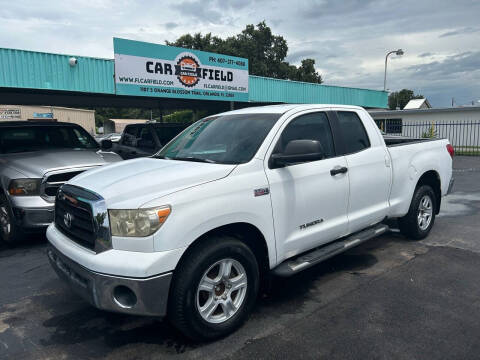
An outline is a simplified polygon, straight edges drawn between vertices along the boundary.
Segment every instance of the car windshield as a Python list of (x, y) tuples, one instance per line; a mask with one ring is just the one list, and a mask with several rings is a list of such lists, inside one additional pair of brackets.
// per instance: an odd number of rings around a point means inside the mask
[(12, 127), (0, 127), (0, 152), (4, 154), (11, 153), (16, 153), (65, 148), (70, 149), (97, 149), (99, 145), (83, 128), (74, 126), (46, 125), (39, 125), (25, 126), (24, 125)]
[(155, 157), (189, 161), (197, 161), (228, 164), (236, 164), (245, 163), (252, 159), (266, 136), (281, 115), (282, 114), (261, 114), (245, 114), (225, 115), (209, 117), (198, 121), (187, 128), (159, 152)]

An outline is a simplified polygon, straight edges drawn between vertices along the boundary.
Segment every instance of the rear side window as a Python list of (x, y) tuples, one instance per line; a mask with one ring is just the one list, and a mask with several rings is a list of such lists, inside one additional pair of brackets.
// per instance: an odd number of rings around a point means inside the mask
[(333, 139), (328, 119), (325, 113), (321, 112), (311, 113), (299, 116), (288, 124), (284, 130), (275, 149), (275, 153), (282, 153), (289, 142), (293, 140), (316, 140), (320, 142), (324, 151), (326, 158), (334, 157), (335, 153)]
[(370, 147), (370, 142), (367, 134), (363, 124), (361, 120), (355, 112), (343, 111), (337, 112), (339, 128), (341, 132), (344, 144), (345, 144), (345, 154), (349, 154), (361, 151), (365, 149)]
[(174, 138), (177, 135), (184, 129), (184, 126), (177, 126), (165, 127), (167, 126), (161, 127), (155, 127), (155, 130), (160, 141), (162, 145), (164, 145)]
[(138, 133), (138, 127), (136, 126), (127, 126), (124, 131), (122, 143), (127, 146), (136, 146), (137, 135)]

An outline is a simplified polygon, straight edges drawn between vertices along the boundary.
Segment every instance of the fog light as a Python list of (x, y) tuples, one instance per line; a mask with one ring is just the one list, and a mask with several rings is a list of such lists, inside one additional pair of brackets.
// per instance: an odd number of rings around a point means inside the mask
[(123, 308), (132, 308), (137, 302), (137, 298), (134, 292), (129, 288), (125, 286), (122, 285), (116, 286), (113, 291), (113, 296), (115, 303), (119, 306)]

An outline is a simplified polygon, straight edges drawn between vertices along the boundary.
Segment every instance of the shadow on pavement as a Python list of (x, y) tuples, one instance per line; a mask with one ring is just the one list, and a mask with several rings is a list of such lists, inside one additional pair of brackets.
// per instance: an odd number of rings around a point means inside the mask
[(0, 257), (2, 256), (2, 252), (5, 252), (9, 250), (15, 251), (22, 250), (43, 246), (48, 242), (44, 234), (34, 234), (27, 236), (27, 238), (20, 241), (14, 244), (10, 244), (0, 240)]
[[(49, 299), (43, 307), (60, 309), (62, 313), (52, 316), (43, 322), (43, 326), (48, 329), (49, 336), (40, 340), (40, 344), (45, 347), (66, 345), (70, 350), (72, 345), (80, 345), (81, 351), (95, 352), (95, 357), (110, 354), (113, 350), (130, 345), (143, 344), (159, 346), (158, 351), (172, 353), (182, 353), (206, 345), (202, 343), (195, 343), (187, 339), (177, 332), (167, 321), (154, 318), (137, 317), (101, 311), (82, 303), (74, 301), (81, 306), (73, 311), (66, 312), (60, 308), (66, 305), (59, 303), (66, 300), (61, 294)], [(382, 237), (347, 252), (289, 278), (273, 278), (270, 290), (260, 297), (252, 317), (272, 316), (271, 312), (264, 313), (265, 309), (271, 308), (283, 312), (295, 311), (305, 301), (314, 282), (329, 274), (347, 272), (353, 274), (373, 266), (377, 263), (377, 258), (370, 253), (372, 249), (383, 246), (390, 241), (399, 241), (399, 239)]]

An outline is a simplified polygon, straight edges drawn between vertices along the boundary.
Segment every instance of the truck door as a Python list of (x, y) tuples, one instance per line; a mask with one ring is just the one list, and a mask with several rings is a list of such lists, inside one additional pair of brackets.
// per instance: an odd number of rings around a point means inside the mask
[(388, 197), (390, 188), (391, 174), (390, 164), (386, 157), (386, 146), (381, 142), (374, 122), (355, 111), (336, 111), (337, 121), (334, 126), (338, 126), (339, 141), (346, 159), (348, 169), (350, 190), (348, 214), (349, 222), (349, 234), (379, 222), (386, 216), (388, 208)]
[[(343, 171), (347, 165), (344, 156), (338, 154), (334, 143), (329, 119), (326, 112), (305, 112), (286, 121), (277, 135), (265, 159), (265, 170), (269, 182), (276, 236), (278, 260), (284, 259), (340, 237), (346, 234), (348, 227), (347, 211), (348, 203), (348, 174)], [(325, 159), (300, 163), (279, 168), (271, 168), (269, 161), (271, 155), (282, 152), (290, 141), (303, 139), (316, 140), (320, 142), (325, 155)]]

